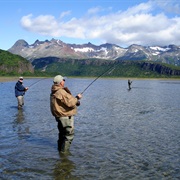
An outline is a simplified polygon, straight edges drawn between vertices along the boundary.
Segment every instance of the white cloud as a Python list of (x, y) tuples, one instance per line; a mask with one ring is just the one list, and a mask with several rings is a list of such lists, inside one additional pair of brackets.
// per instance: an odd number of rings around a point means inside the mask
[(150, 1), (146, 3), (142, 3), (133, 7), (128, 8), (125, 12), (124, 10), (124, 14), (127, 16), (128, 15), (134, 15), (132, 14), (136, 15), (134, 14), (146, 13), (150, 12), (153, 8), (153, 3)]
[(89, 9), (87, 13), (90, 14), (94, 14), (99, 12), (100, 10), (101, 12), (101, 8), (97, 7)]
[(158, 6), (164, 10), (166, 12), (178, 14), (180, 14), (180, 1), (178, 0), (154, 0), (151, 2), (153, 2)]
[(58, 34), (59, 26), (57, 21), (53, 16), (49, 15), (44, 15), (46, 16), (41, 15), (35, 18), (34, 19), (32, 14), (28, 14), (30, 15), (25, 16), (21, 19), (21, 23), (23, 27), (29, 31), (38, 33), (43, 35), (47, 35), (51, 34), (53, 36), (58, 36), (59, 32)]
[(65, 11), (67, 12), (62, 12), (60, 16), (60, 18), (62, 18), (71, 14), (71, 11)]
[[(106, 42), (118, 44), (123, 46), (127, 46), (132, 44), (149, 45), (164, 45), (175, 44), (179, 45), (180, 29), (180, 17), (171, 17), (166, 16), (163, 12), (159, 13), (153, 14), (154, 6), (157, 5), (154, 0), (149, 2), (140, 4), (136, 6), (129, 8), (125, 11), (120, 11), (103, 15), (96, 14), (101, 10), (99, 7), (91, 9), (87, 12), (87, 15), (78, 19), (76, 18), (72, 18), (65, 22), (58, 19), (51, 15), (41, 15), (37, 17), (33, 17), (33, 15), (29, 15), (22, 17), (21, 22), (22, 27), (29, 31), (37, 33), (48, 36), (51, 36), (59, 38), (63, 37), (85, 39), (93, 39), (91, 40), (97, 39), (102, 42)], [(164, 1), (157, 0), (156, 2), (160, 3), (161, 2), (161, 6), (166, 7), (162, 2), (166, 2)], [(61, 14), (61, 18), (62, 16), (70, 14), (70, 11)], [(178, 9), (177, 3), (175, 9)]]

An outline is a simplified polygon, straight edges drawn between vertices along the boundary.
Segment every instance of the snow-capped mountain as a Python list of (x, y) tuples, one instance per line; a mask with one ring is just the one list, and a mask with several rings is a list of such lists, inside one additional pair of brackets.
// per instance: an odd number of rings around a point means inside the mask
[(173, 45), (163, 46), (145, 46), (137, 45), (133, 44), (127, 48), (123, 48), (117, 45), (108, 43), (97, 46), (90, 43), (80, 45), (74, 44), (67, 44), (59, 40), (53, 39), (49, 41), (49, 40), (42, 41), (36, 40), (33, 44), (29, 45), (26, 41), (22, 40), (18, 40), (8, 51), (14, 54), (17, 54), (31, 61), (38, 58), (49, 57), (66, 58), (75, 59), (79, 59), (96, 58), (108, 60), (142, 60), (151, 61), (162, 62), (175, 65), (180, 67), (180, 46)]

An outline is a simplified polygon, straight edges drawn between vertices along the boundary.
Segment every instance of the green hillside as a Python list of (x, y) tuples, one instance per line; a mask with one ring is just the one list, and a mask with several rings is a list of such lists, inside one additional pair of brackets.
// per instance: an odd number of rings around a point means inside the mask
[(28, 61), (24, 58), (18, 55), (15, 55), (7, 51), (1, 50), (0, 51), (0, 65), (5, 64), (3, 65), (13, 66), (17, 66), (19, 62), (28, 63)]
[(0, 51), (0, 75), (16, 75), (25, 73), (29, 73), (30, 74), (34, 72), (33, 68), (30, 62), (24, 58), (18, 55), (15, 55), (7, 51), (1, 50)]
[[(49, 74), (54, 75), (59, 73), (66, 76), (73, 76), (94, 77), (99, 75), (106, 71), (107, 71), (104, 75), (104, 77), (137, 77), (142, 78), (175, 77), (180, 77), (180, 67), (171, 66), (164, 64), (155, 63), (151, 63), (144, 61), (114, 61), (110, 60), (92, 59), (77, 60), (67, 59), (62, 59), (45, 58), (34, 61), (33, 64), (37, 70), (42, 70)], [(107, 70), (110, 68), (112, 68), (108, 71)]]
[(52, 73), (54, 74), (56, 71), (56, 75), (59, 72), (64, 75), (69, 76), (87, 76), (85, 77), (97, 76), (107, 71), (108, 72), (104, 74), (104, 77), (163, 77), (161, 76), (166, 77), (155, 72), (147, 70), (143, 70), (136, 64), (125, 64), (110, 65), (106, 64), (99, 66), (95, 65), (91, 65), (73, 64), (73, 65), (69, 63), (65, 64), (59, 63), (54, 63), (47, 67), (47, 72)]

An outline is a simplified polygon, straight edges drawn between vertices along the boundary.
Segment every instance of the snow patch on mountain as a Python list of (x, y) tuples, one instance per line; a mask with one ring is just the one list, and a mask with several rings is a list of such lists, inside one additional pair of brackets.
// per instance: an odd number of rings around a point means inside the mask
[(79, 48), (75, 48), (71, 47), (71, 49), (72, 49), (76, 52), (90, 52), (95, 50), (92, 48), (87, 47)]
[(157, 46), (152, 46), (154, 47), (150, 47), (150, 49), (158, 51), (163, 51), (164, 52), (170, 50), (170, 48), (165, 48)]

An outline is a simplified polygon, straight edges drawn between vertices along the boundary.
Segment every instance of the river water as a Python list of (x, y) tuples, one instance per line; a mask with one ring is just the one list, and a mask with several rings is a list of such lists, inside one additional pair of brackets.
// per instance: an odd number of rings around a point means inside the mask
[[(180, 179), (180, 80), (134, 80), (132, 84), (132, 88), (129, 92), (126, 79), (99, 79), (95, 82), (84, 92), (81, 104), (78, 108), (78, 113), (75, 117), (75, 136), (70, 149), (70, 153), (64, 155), (58, 153), (57, 146), (57, 141), (58, 135), (57, 124), (50, 112), (49, 103), (49, 99), (50, 91), (53, 79), (24, 79), (24, 85), (30, 87), (25, 96), (25, 105), (23, 110), (17, 110), (17, 101), (14, 95), (14, 86), (16, 82), (6, 82), (0, 83), (1, 104), (0, 109), (0, 179), (8, 180), (17, 179), (61, 180), (65, 179), (78, 180), (106, 180), (113, 179), (118, 180), (135, 179), (151, 180), (168, 179)], [(75, 96), (84, 90), (94, 79), (88, 79), (68, 78), (66, 84)]]

